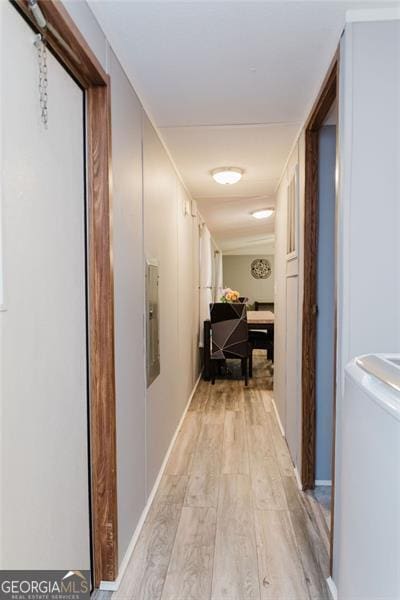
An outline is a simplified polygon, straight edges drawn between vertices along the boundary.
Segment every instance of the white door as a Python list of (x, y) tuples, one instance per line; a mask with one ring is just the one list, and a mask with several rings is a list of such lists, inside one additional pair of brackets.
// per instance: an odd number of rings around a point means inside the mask
[(3, 265), (5, 286), (5, 310), (0, 312), (1, 366), (1, 569), (90, 569), (87, 417), (87, 370), (85, 248), (85, 201), (83, 92), (48, 51), (48, 130), (41, 123), (38, 89), (38, 65), (33, 32), (9, 2), (1, 2), (2, 29), (1, 34), (1, 104)]
[(300, 405), (298, 395), (298, 380), (299, 376), (298, 361), (299, 352), (298, 301), (298, 275), (287, 277), (286, 282), (286, 362), (287, 366), (286, 377), (286, 438), (294, 464), (298, 467), (299, 463), (300, 429), (301, 416), (300, 415)]

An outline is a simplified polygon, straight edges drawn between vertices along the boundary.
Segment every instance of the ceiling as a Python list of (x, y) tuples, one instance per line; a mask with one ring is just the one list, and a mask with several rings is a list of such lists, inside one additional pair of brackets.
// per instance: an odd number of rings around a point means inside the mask
[(200, 203), (202, 215), (221, 249), (227, 254), (252, 254), (259, 251), (264, 247), (264, 253), (273, 253), (274, 247), (274, 218), (263, 220), (254, 219), (251, 215), (251, 211), (271, 206), (274, 204), (263, 196), (251, 198), (245, 196), (241, 197), (229, 198), (221, 196), (202, 199)]
[[(198, 201), (201, 212), (221, 249), (227, 250), (270, 238), (273, 233), (273, 220), (257, 221), (249, 215), (252, 210), (273, 205), (276, 188), (295, 138), (311, 107), (338, 44), (348, 9), (393, 6), (394, 2), (307, 1), (280, 0), (268, 1), (144, 1), (92, 0), (91, 7), (146, 109), (160, 132), (190, 192)], [(220, 166), (237, 166), (245, 170), (241, 182), (233, 186), (221, 186), (211, 179), (210, 170)]]

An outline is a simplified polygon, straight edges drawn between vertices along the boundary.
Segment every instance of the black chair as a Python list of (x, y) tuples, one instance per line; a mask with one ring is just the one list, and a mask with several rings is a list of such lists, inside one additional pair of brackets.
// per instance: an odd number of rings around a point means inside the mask
[(256, 311), (263, 310), (267, 310), (273, 312), (274, 312), (274, 303), (269, 302), (255, 301), (254, 306), (254, 310)]
[(210, 305), (211, 330), (212, 336), (211, 361), (212, 384), (215, 383), (216, 370), (218, 361), (224, 361), (227, 359), (240, 359), (242, 366), (242, 373), (245, 378), (245, 385), (248, 386), (248, 366), (250, 355), (249, 334), (248, 330), (246, 305), (242, 303), (214, 303)]
[(252, 377), (252, 371), (253, 363), (252, 356), (253, 350), (258, 349), (265, 349), (267, 353), (267, 357), (274, 363), (274, 324), (268, 325), (266, 330), (249, 330), (250, 357), (249, 365), (250, 377)]

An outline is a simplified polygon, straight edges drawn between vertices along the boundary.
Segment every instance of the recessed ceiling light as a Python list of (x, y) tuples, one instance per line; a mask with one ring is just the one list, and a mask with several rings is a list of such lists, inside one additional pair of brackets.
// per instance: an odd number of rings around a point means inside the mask
[(212, 170), (211, 174), (215, 181), (220, 184), (225, 185), (229, 184), (230, 185), (237, 183), (241, 178), (243, 174), (243, 170), (239, 168), (233, 167), (222, 167)]
[(263, 209), (261, 210), (256, 211), (252, 213), (251, 213), (254, 218), (259, 219), (265, 219), (269, 217), (273, 214), (274, 210), (272, 209)]

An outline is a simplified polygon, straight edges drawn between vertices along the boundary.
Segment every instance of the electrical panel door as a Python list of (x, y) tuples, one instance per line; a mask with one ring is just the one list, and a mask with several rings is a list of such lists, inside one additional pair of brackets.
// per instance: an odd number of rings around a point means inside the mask
[(146, 354), (147, 388), (157, 378), (160, 373), (159, 333), (159, 267), (157, 261), (152, 260), (148, 260), (146, 267), (146, 344), (147, 342)]

